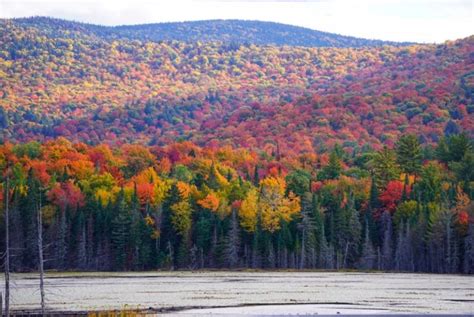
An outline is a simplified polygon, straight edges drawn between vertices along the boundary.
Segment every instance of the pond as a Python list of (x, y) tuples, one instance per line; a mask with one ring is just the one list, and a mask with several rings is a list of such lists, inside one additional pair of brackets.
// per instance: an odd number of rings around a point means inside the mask
[[(76, 312), (122, 310), (129, 309), (168, 313), (173, 315), (222, 314), (312, 314), (425, 313), (437, 314), (450, 313), (459, 313), (470, 314), (474, 313), (474, 276), (394, 273), (328, 272), (272, 272), (208, 271), (186, 272), (68, 273), (47, 273), (45, 282), (47, 310), (58, 312)], [(37, 274), (13, 274), (12, 279), (13, 285), (11, 305), (12, 309), (18, 311), (32, 311), (38, 309), (40, 300)]]

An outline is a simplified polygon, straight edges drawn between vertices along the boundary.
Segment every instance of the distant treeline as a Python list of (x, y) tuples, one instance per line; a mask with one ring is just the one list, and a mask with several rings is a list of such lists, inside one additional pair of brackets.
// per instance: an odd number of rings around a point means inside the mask
[(37, 230), (37, 215), (40, 210), (43, 221), (45, 268), (63, 270), (139, 270), (162, 269), (243, 268), (343, 269), (347, 268), (446, 273), (474, 273), (474, 206), (473, 201), (474, 161), (473, 140), (464, 134), (455, 134), (443, 138), (436, 147), (421, 146), (416, 136), (407, 134), (398, 140), (394, 149), (369, 150), (348, 153), (338, 146), (325, 153), (306, 153), (291, 157), (282, 155), (277, 144), (258, 154), (241, 148), (211, 146), (203, 148), (187, 142), (151, 147), (129, 144), (112, 148), (104, 144), (95, 146), (73, 143), (61, 138), (44, 143), (4, 144), (0, 146), (0, 163), (2, 178), (1, 246), (4, 247), (4, 212), (8, 196), (10, 220), (11, 269), (15, 271), (35, 271), (38, 265)]

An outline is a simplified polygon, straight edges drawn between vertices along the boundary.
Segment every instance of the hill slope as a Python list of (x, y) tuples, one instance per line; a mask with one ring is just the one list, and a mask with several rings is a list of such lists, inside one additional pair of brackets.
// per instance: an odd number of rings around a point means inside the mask
[(189, 42), (203, 42), (218, 41), (228, 43), (246, 43), (260, 45), (279, 45), (314, 47), (356, 47), (390, 45), (404, 45), (408, 43), (400, 43), (365, 39), (323, 32), (301, 27), (270, 22), (235, 20), (213, 20), (133, 25), (116, 26), (114, 27), (94, 25), (42, 17), (14, 19), (15, 23), (23, 27), (35, 27), (50, 35), (57, 36), (74, 36), (75, 32), (69, 33), (71, 30), (108, 40), (121, 39), (148, 41), (154, 41), (175, 40)]
[(278, 143), (283, 153), (301, 152), (324, 148), (338, 142), (349, 148), (368, 146), (379, 147), (383, 144), (390, 145), (402, 133), (416, 132), (427, 142), (434, 142), (446, 131), (463, 129), (472, 133), (474, 129), (474, 37), (440, 45), (420, 45), (407, 47), (341, 48), (314, 48), (244, 45), (230, 45), (225, 43), (143, 42), (125, 39), (109, 41), (71, 27), (68, 36), (45, 34), (47, 28), (32, 27), (13, 21), (3, 21), (0, 25), (0, 117), (1, 137), (12, 141), (41, 140), (60, 136), (91, 143), (106, 142), (110, 143), (137, 142), (148, 144), (163, 144), (185, 138), (200, 144), (215, 142), (255, 148), (264, 148)]

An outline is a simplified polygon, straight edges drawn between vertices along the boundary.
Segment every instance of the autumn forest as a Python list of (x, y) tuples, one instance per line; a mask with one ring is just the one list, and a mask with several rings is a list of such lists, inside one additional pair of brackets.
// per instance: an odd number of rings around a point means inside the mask
[[(474, 274), (474, 37), (436, 45), (372, 41), (271, 25), (273, 34), (260, 38), (261, 23), (219, 22), (220, 32), (210, 33), (211, 23), (182, 24), (180, 30), (168, 25), (110, 28), (46, 18), (0, 19), (0, 112), (1, 228), (0, 245), (5, 248), (5, 219), (10, 223), (11, 270), (21, 272), (38, 270), (38, 232), (42, 233), (45, 269), (115, 271), (165, 269), (345, 269)], [(282, 34), (292, 31), (297, 35), (288, 43)]]

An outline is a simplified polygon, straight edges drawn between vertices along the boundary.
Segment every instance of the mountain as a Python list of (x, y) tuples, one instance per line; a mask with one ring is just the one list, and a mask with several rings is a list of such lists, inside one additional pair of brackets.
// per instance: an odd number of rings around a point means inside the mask
[(357, 47), (391, 45), (406, 45), (410, 43), (402, 43), (365, 39), (323, 32), (296, 26), (270, 22), (235, 20), (214, 20), (133, 25), (112, 26), (102, 26), (68, 21), (43, 17), (36, 17), (32, 18), (22, 18), (13, 20), (15, 24), (24, 27), (31, 27), (39, 29), (49, 36), (74, 37), (76, 32), (109, 40), (125, 39), (156, 42), (174, 40), (188, 42), (205, 42), (216, 41), (231, 43), (265, 45), (317, 47)]
[(165, 144), (179, 140), (190, 140), (202, 146), (215, 143), (261, 149), (278, 145), (282, 152), (290, 154), (324, 149), (338, 143), (348, 150), (363, 147), (380, 148), (383, 144), (391, 146), (400, 135), (416, 132), (425, 143), (436, 142), (443, 134), (461, 130), (474, 133), (474, 37), (438, 45), (387, 46), (358, 48), (326, 48), (281, 46), (212, 42), (185, 42), (176, 40), (159, 42), (122, 39), (111, 40), (92, 31), (95, 27), (59, 20), (39, 18), (18, 20), (3, 20), (0, 24), (0, 138), (12, 141), (44, 140), (63, 136), (72, 140), (96, 144), (102, 142), (113, 144), (128, 142), (147, 144)]

